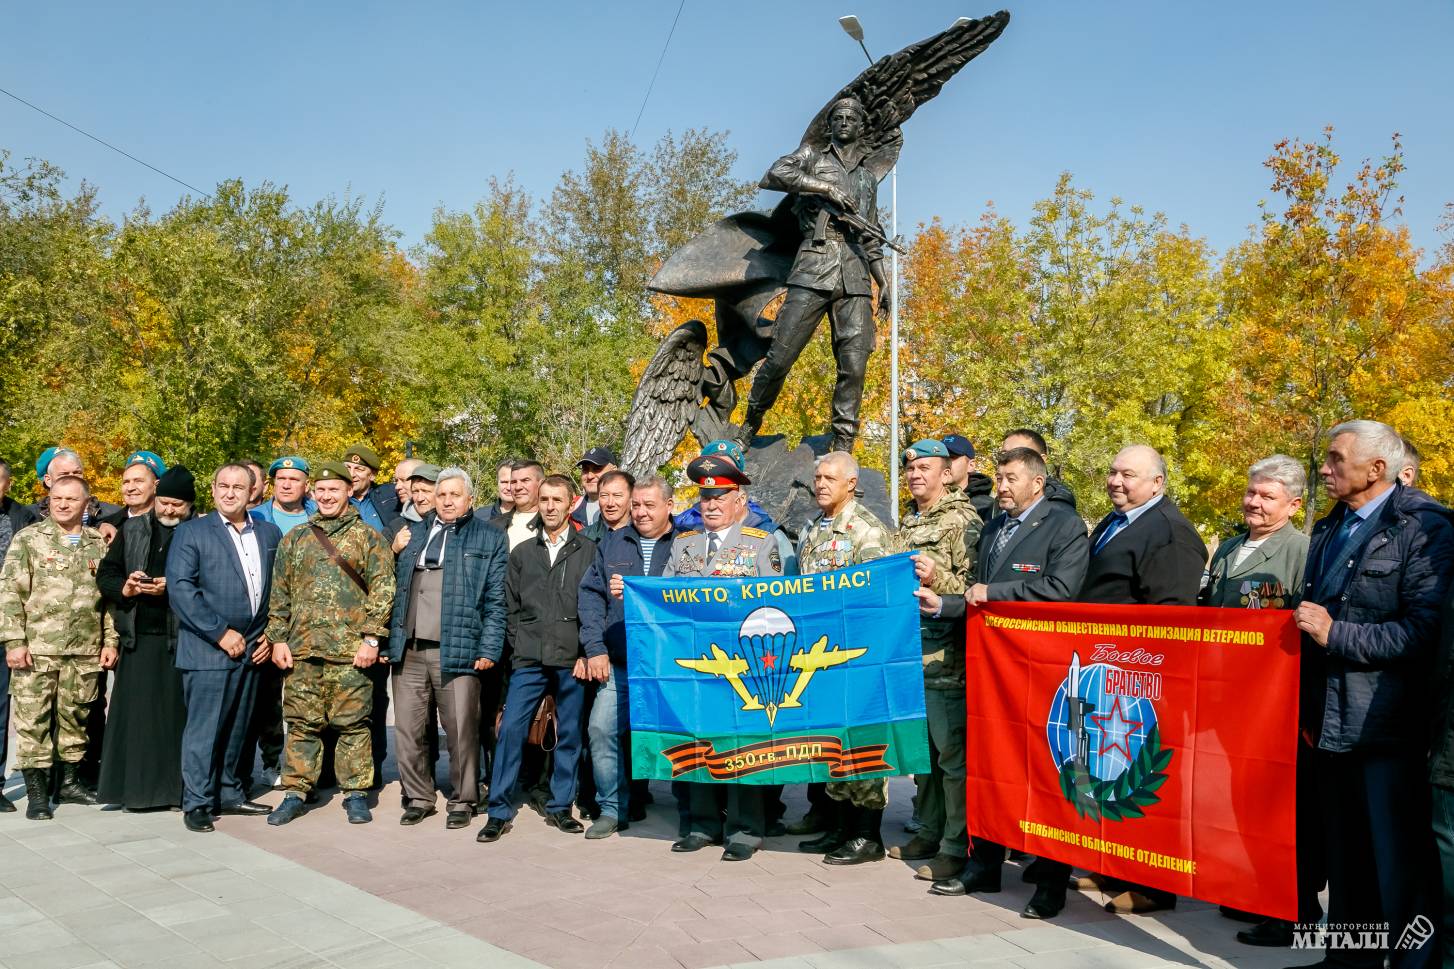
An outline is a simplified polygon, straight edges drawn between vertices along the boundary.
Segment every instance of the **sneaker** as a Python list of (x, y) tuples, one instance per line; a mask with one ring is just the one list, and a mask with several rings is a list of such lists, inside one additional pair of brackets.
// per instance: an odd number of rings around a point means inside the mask
[(356, 793), (344, 796), (343, 805), (349, 824), (361, 824), (371, 822), (372, 816), (365, 794)]
[(267, 821), (268, 825), (279, 826), (289, 823), (306, 812), (305, 798), (293, 793), (284, 796), (281, 803), (268, 816)]

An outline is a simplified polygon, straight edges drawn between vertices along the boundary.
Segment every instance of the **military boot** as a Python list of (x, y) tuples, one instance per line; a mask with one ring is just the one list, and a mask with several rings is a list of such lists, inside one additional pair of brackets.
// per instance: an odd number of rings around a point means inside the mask
[(61, 782), (56, 799), (58, 804), (77, 804), (94, 805), (99, 802), (95, 795), (81, 780), (79, 775), (81, 764), (63, 763), (61, 767)]
[(26, 817), (31, 820), (47, 820), (53, 818), (49, 795), (50, 777), (48, 768), (25, 768), (22, 772), (26, 787), (27, 801)]

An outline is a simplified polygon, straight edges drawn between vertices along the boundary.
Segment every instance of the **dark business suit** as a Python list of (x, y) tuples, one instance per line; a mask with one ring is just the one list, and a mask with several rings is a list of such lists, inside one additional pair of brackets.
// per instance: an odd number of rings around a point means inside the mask
[[(187, 721), (183, 739), (183, 811), (246, 801), (241, 758), (257, 682), (257, 669), (250, 657), (266, 627), (274, 556), (282, 534), (274, 524), (248, 519), (257, 536), (262, 584), (258, 609), (252, 609), (238, 552), (226, 530), (232, 527), (217, 512), (179, 524), (172, 541), (167, 562), (169, 602), (180, 623), (175, 662), (182, 672)], [(233, 660), (217, 643), (229, 628), (242, 634), (247, 645), (242, 655)]]
[[(1097, 551), (1097, 546), (1115, 517), (1113, 513), (1100, 521), (1089, 537), (1091, 558), (1078, 601), (1109, 604), (1196, 605), (1203, 573), (1208, 559), (1206, 544), (1168, 496), (1164, 496), (1112, 536)], [(1164, 907), (1174, 907), (1177, 898), (1172, 892), (1127, 883), (1122, 888), (1142, 894)]]
[[(1090, 549), (1084, 523), (1070, 504), (1042, 497), (1011, 534), (1002, 550), (996, 555), (995, 548), (1010, 519), (1003, 511), (993, 517), (985, 527), (979, 540), (975, 575), (983, 578), (989, 600), (1033, 602), (1072, 601), (1077, 597), (1087, 571)], [(969, 871), (983, 871), (996, 877), (1005, 858), (1005, 846), (973, 836)], [(1041, 859), (1033, 868), (1036, 883), (1065, 887), (1070, 871), (1070, 865)], [(964, 613), (964, 596), (946, 596), (940, 615), (955, 618)]]

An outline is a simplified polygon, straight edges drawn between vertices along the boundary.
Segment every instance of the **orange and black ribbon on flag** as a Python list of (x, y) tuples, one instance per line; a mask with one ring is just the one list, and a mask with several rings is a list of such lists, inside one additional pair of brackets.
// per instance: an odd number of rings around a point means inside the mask
[(673, 778), (704, 767), (714, 780), (728, 780), (795, 765), (824, 764), (829, 766), (829, 776), (834, 779), (850, 779), (866, 773), (890, 771), (892, 767), (884, 758), (888, 744), (865, 745), (845, 750), (839, 737), (828, 735), (810, 735), (782, 738), (750, 744), (718, 752), (711, 741), (699, 740), (685, 743), (663, 750), (662, 754), (670, 762)]

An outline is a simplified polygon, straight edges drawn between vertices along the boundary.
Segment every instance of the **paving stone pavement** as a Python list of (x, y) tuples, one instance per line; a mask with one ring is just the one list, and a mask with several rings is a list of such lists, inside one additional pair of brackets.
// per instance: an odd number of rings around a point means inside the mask
[[(672, 855), (676, 806), (662, 783), (649, 818), (618, 837), (592, 842), (558, 832), (526, 808), (500, 843), (477, 845), (473, 828), (447, 832), (442, 812), (414, 828), (397, 825), (399, 797), (396, 781), (381, 791), (373, 825), (349, 826), (335, 795), (289, 826), (270, 829), (262, 818), (222, 817), (213, 835), (187, 833), (177, 812), (140, 814), (63, 805), (51, 823), (26, 822), (21, 814), (0, 815), (0, 968), (69, 969), (76, 967), (331, 967), (552, 967), (556, 969), (692, 969), (729, 965), (777, 969), (910, 969), (945, 966), (1124, 969), (1171, 965), (1260, 968), (1316, 961), (1313, 954), (1249, 948), (1234, 942), (1236, 926), (1211, 906), (1184, 900), (1175, 912), (1147, 918), (1119, 918), (1100, 911), (1098, 898), (1073, 893), (1062, 917), (1040, 924), (1018, 917), (1031, 892), (1009, 865), (999, 894), (954, 899), (929, 896), (906, 863), (890, 861), (843, 870), (794, 851), (797, 838), (776, 838), (750, 862), (725, 863), (716, 851)], [(900, 836), (911, 786), (899, 779), (885, 830), (891, 844)], [(790, 798), (789, 818), (803, 812), (802, 800)], [(19, 798), (17, 775), (7, 791)]]

